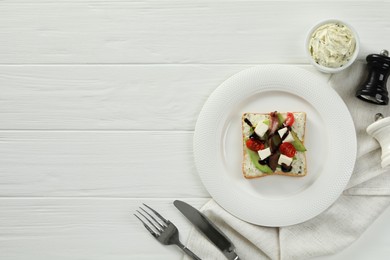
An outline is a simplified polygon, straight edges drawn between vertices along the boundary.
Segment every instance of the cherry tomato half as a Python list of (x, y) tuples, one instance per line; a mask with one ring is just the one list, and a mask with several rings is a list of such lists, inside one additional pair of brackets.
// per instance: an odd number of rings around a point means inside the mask
[(288, 142), (284, 142), (280, 145), (279, 149), (281, 153), (291, 158), (296, 154), (296, 150), (294, 146), (290, 143)]
[(287, 117), (284, 123), (286, 126), (292, 126), (295, 120), (293, 113), (289, 112), (287, 113)]
[(248, 148), (249, 149), (253, 151), (257, 151), (261, 150), (265, 148), (265, 146), (261, 141), (256, 139), (251, 138), (246, 141), (246, 145)]

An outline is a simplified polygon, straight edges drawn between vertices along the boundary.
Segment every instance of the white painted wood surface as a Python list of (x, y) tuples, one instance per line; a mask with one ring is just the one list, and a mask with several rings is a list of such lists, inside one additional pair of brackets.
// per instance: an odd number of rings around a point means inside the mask
[[(14, 260), (27, 259), (180, 259), (182, 253), (175, 248), (160, 246), (131, 214), (143, 202), (150, 204), (177, 224), (184, 242), (191, 226), (172, 205), (172, 200), (181, 198), (199, 208), (210, 199), (198, 176), (193, 162), (192, 139), (196, 119), (203, 104), (215, 88), (230, 76), (253, 65), (275, 63), (298, 65), (314, 72), (304, 56), (303, 41), (309, 28), (322, 19), (339, 18), (352, 24), (359, 33), (362, 47), (360, 59), (390, 46), (390, 1), (263, 1), (243, 0), (221, 1), (142, 1), (72, 0), (50, 1), (2, 0), (0, 6), (0, 259)], [(388, 259), (390, 236), (390, 210), (387, 210), (354, 245), (339, 254), (321, 259)], [(326, 80), (330, 76), (321, 74)]]

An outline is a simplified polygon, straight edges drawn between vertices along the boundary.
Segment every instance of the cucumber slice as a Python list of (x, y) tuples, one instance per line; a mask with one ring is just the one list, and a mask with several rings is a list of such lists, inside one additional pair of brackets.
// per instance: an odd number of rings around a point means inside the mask
[(290, 130), (292, 131), (290, 131), (292, 136), (293, 136), (294, 140), (292, 143), (292, 144), (297, 151), (303, 152), (307, 151), (304, 145), (299, 139), (294, 131)]
[(279, 127), (282, 126), (285, 120), (281, 113), (277, 113), (278, 120), (279, 126)]
[(255, 152), (247, 148), (245, 148), (250, 158), (252, 163), (254, 164), (257, 169), (264, 173), (270, 174), (268, 173), (273, 173), (272, 169), (267, 165), (263, 165), (258, 162), (260, 159), (259, 155)]

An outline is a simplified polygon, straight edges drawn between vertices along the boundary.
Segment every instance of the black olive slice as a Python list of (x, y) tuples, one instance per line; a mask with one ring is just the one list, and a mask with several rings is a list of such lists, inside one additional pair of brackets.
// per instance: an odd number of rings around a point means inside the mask
[(254, 139), (261, 140), (261, 139), (254, 131), (249, 137), (250, 139)]
[(269, 162), (269, 157), (265, 158), (267, 159), (261, 160), (260, 158), (259, 162), (258, 160), (259, 164), (263, 165), (267, 165)]
[(284, 163), (282, 163), (281, 168), (283, 172), (290, 172), (292, 170), (292, 166), (291, 165), (287, 165)]

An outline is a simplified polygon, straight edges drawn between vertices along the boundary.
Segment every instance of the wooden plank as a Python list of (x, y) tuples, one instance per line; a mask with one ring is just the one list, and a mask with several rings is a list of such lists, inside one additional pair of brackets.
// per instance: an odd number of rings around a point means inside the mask
[(386, 19), (390, 5), (388, 1), (261, 1), (138, 1), (41, 1), (36, 3), (4, 1), (0, 1), (0, 60), (1, 64), (92, 63), (160, 63), (207, 63), (211, 64), (234, 63), (256, 64), (263, 63), (307, 63), (303, 46), (307, 31), (321, 19), (338, 18), (351, 23), (359, 33), (362, 44), (362, 57), (372, 52), (377, 52), (386, 47), (390, 39), (390, 20)]
[[(4, 65), (0, 67), (0, 84), (1, 88), (0, 111), (0, 129), (26, 129), (39, 130), (43, 129), (78, 130), (108, 129), (137, 130), (194, 130), (197, 117), (204, 103), (215, 88), (228, 78), (242, 70), (251, 67), (251, 65), (113, 65), (96, 66), (88, 65), (45, 66), (37, 65), (10, 66)], [(314, 71), (311, 65), (301, 67)], [(317, 73), (325, 78), (330, 76)]]
[[(15, 260), (29, 259), (86, 260), (107, 260), (148, 259), (177, 260), (182, 259), (182, 253), (175, 246), (164, 246), (155, 241), (142, 225), (132, 214), (143, 203), (150, 205), (173, 222), (179, 228), (180, 238), (184, 244), (187, 240), (192, 226), (172, 204), (173, 199), (152, 199), (136, 198), (130, 199), (84, 198), (0, 198), (0, 259)], [(318, 260), (339, 260), (350, 259), (363, 260), (370, 259), (375, 255), (375, 259), (382, 260), (388, 259), (389, 251), (389, 238), (390, 226), (388, 222), (390, 215), (390, 209), (387, 209), (354, 244), (337, 254), (314, 258)], [(201, 208), (209, 199), (189, 199), (182, 199), (197, 208)], [(207, 257), (200, 255), (203, 260)]]
[[(189, 223), (172, 204), (173, 199), (79, 199), (42, 198), (36, 199), (26, 198), (18, 199), (0, 198), (0, 259), (14, 260), (25, 259), (47, 259), (65, 260), (88, 259), (101, 260), (114, 259), (118, 260), (137, 259), (154, 259), (177, 260), (182, 259), (182, 252), (176, 246), (163, 246), (153, 238), (136, 218), (132, 215), (142, 203), (146, 203), (158, 211), (164, 216), (172, 221), (179, 229), (181, 241), (185, 243), (191, 227)], [(198, 209), (209, 200), (207, 199), (183, 199)]]
[(103, 131), (97, 132), (82, 131), (0, 131), (0, 196), (33, 196), (69, 196), (76, 197), (91, 196), (147, 198), (210, 197), (203, 186), (194, 166), (192, 148), (192, 132), (171, 132)]

